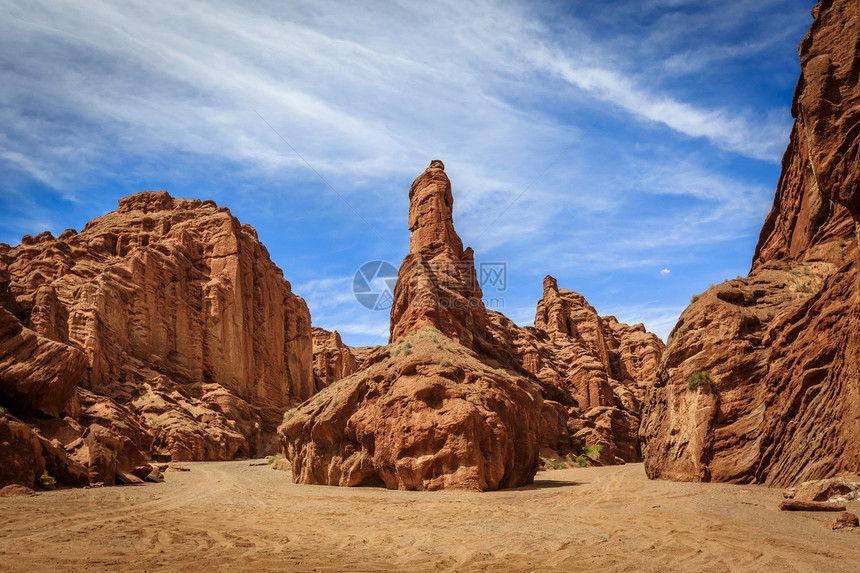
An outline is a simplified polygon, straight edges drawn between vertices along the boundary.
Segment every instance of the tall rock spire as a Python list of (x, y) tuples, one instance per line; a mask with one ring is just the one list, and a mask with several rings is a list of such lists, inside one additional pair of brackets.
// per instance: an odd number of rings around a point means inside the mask
[(450, 183), (441, 161), (433, 160), (425, 171), (415, 179), (409, 191), (410, 205), (409, 213), (410, 251), (400, 267), (391, 314), (391, 341), (425, 327), (433, 327), (473, 349), (482, 346), (487, 336), (488, 321), (475, 268), (472, 248), (463, 249), (462, 243), (453, 226), (453, 197)]

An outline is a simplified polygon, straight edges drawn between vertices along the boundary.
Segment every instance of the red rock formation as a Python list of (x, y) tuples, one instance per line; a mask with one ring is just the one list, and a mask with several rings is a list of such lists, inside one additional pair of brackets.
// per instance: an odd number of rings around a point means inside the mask
[(427, 327), (435, 328), (466, 347), (485, 352), (494, 351), (485, 338), (488, 327), (487, 313), (482, 301), (482, 292), (477, 279), (472, 248), (463, 249), (462, 242), (453, 227), (453, 202), (451, 186), (441, 161), (435, 160), (413, 183), (409, 191), (410, 205), (409, 213), (410, 251), (401, 264), (395, 289), (391, 313), (391, 342), (408, 333)]
[[(265, 451), (286, 408), (314, 394), (310, 316), (303, 299), (296, 297), (250, 226), (240, 224), (226, 209), (208, 201), (174, 199), (165, 192), (143, 192), (120, 200), (118, 210), (89, 222), (80, 234), (68, 229), (56, 239), (49, 233), (23, 238), (20, 247), (0, 246), (0, 303), (6, 310), (0, 309), (0, 395), (14, 412), (56, 417), (70, 413), (84, 425), (99, 423), (116, 436), (103, 443), (130, 443), (153, 456), (186, 460), (229, 459)], [(83, 454), (82, 459), (93, 466), (97, 459)], [(105, 482), (115, 479), (106, 469)], [(41, 427), (51, 420), (33, 421)]]
[(648, 391), (641, 435), (645, 442), (646, 470), (651, 478), (767, 483), (771, 485), (786, 485), (860, 470), (860, 343), (860, 294), (855, 231), (860, 213), (858, 138), (860, 87), (856, 79), (860, 66), (860, 7), (847, 0), (823, 0), (813, 12), (815, 20), (800, 49), (802, 75), (795, 92), (792, 112), (796, 119), (772, 210), (764, 225), (749, 277), (720, 284), (697, 298), (681, 316), (661, 365), (657, 383)]
[(292, 464), (294, 480), (298, 483), (350, 486), (383, 485), (392, 489), (434, 490), (443, 488), (489, 490), (529, 484), (538, 468), (538, 433), (542, 403), (538, 388), (523, 377), (503, 370), (493, 371), (463, 346), (430, 328), (409, 334), (393, 344), (375, 351), (362, 371), (325, 389), (319, 396), (304, 404), (281, 428), (283, 447)]
[(0, 414), (0, 470), (0, 487), (11, 484), (17, 484), (32, 488), (36, 487), (37, 480), (45, 469), (45, 461), (42, 455), (41, 443), (33, 430), (26, 425), (4, 414)]
[(358, 362), (350, 347), (344, 345), (338, 332), (331, 332), (318, 327), (312, 327), (313, 341), (313, 369), (317, 392), (322, 389), (352, 374), (358, 370)]
[(282, 446), (290, 460), (296, 482), (337, 485), (383, 484), (389, 488), (410, 489), (464, 488), (486, 490), (529, 484), (538, 468), (538, 435), (543, 404), (538, 387), (517, 372), (500, 368), (501, 364), (490, 357), (496, 351), (489, 343), (489, 321), (477, 280), (471, 249), (464, 249), (453, 227), (451, 186), (440, 161), (433, 161), (428, 169), (416, 179), (410, 190), (409, 228), (411, 232), (410, 253), (401, 264), (391, 314), (391, 340), (388, 346), (372, 352), (359, 372), (329, 387), (315, 399), (306, 403), (281, 426)]
[(59, 416), (62, 412), (74, 414), (76, 408), (75, 391), (86, 370), (87, 364), (86, 356), (79, 350), (68, 345), (50, 340), (25, 327), (10, 313), (0, 307), (0, 392), (10, 408), (25, 413)]
[[(483, 490), (527, 484), (533, 479), (541, 447), (551, 456), (580, 453), (585, 445), (603, 445), (600, 462), (613, 463), (638, 457), (637, 435), (640, 388), (654, 372), (663, 343), (640, 327), (626, 327), (610, 317), (602, 319), (578, 294), (560, 290), (548, 276), (535, 328), (521, 329), (500, 314), (485, 310), (470, 248), (465, 250), (453, 227), (451, 186), (441, 162), (435, 161), (410, 187), (410, 251), (400, 268), (391, 315), (391, 339), (387, 347), (370, 352), (357, 373), (336, 383), (289, 415), (280, 430), (283, 449), (291, 461), (296, 482), (350, 486), (377, 483), (400, 489), (469, 488)], [(319, 370), (328, 365), (333, 352), (323, 353)]]
[(544, 297), (538, 302), (534, 327), (519, 328), (499, 313), (490, 313), (495, 339), (500, 344), (508, 343), (515, 361), (540, 382), (545, 396), (567, 409), (565, 424), (569, 432), (558, 437), (550, 434), (541, 445), (563, 455), (571, 452), (577, 455), (584, 446), (602, 445), (601, 461), (608, 464), (634, 460), (640, 457), (638, 440), (640, 405), (646, 384), (654, 378), (664, 346), (656, 335), (646, 332), (642, 325), (630, 326), (620, 323), (613, 317), (600, 317), (581, 295), (566, 289), (559, 289), (554, 278), (549, 276), (544, 279)]

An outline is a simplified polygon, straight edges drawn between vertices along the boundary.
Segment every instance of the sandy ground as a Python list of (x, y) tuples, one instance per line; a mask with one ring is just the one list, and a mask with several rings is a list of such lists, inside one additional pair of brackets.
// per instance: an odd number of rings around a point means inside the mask
[[(835, 514), (779, 512), (780, 491), (761, 487), (648, 481), (640, 464), (605, 468), (559, 470), (539, 473), (534, 486), (499, 492), (401, 492), (375, 488), (355, 489), (294, 485), (289, 473), (241, 462), (185, 464), (191, 472), (167, 474), (164, 484), (47, 492), (31, 498), (0, 498), (0, 571), (511, 571), (775, 571), (860, 572), (860, 531), (833, 531), (820, 525)], [(848, 510), (860, 514), (860, 503), (851, 503)]]

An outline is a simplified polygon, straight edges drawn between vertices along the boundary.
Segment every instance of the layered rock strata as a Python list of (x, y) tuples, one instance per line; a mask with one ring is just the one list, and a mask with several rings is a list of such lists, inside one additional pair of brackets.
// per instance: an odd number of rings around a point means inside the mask
[(37, 429), (65, 416), (83, 426), (80, 438), (94, 422), (150, 457), (183, 460), (220, 460), (264, 452), (285, 410), (316, 392), (312, 369), (312, 344), (309, 312), (303, 300), (295, 295), (250, 226), (239, 223), (226, 209), (208, 201), (176, 199), (165, 192), (142, 192), (120, 200), (118, 210), (89, 222), (81, 233), (69, 229), (55, 239), (48, 231), (35, 237), (25, 236), (20, 247), (0, 246), (0, 399), (7, 410), (26, 419)]
[(541, 446), (562, 455), (579, 453), (585, 446), (602, 446), (600, 462), (609, 464), (638, 460), (641, 456), (638, 438), (641, 404), (647, 382), (653, 382), (664, 346), (657, 336), (646, 331), (643, 325), (630, 326), (619, 322), (612, 316), (601, 317), (581, 295), (567, 289), (560, 289), (552, 276), (544, 278), (543, 298), (538, 302), (534, 327), (520, 328), (499, 313), (490, 313), (495, 339), (509, 346), (516, 362), (539, 383), (546, 398), (554, 403), (557, 414), (562, 416), (567, 432), (546, 436)]
[(410, 188), (410, 251), (400, 268), (391, 314), (391, 343), (368, 356), (361, 371), (336, 383), (298, 409), (281, 428), (282, 446), (291, 462), (296, 482), (347, 486), (379, 484), (398, 489), (426, 489), (459, 488), (487, 490), (530, 484), (538, 468), (538, 438), (543, 402), (538, 386), (516, 371), (505, 369), (479, 352), (487, 350), (489, 320), (483, 304), (470, 249), (464, 250), (452, 222), (453, 202), (451, 186), (440, 161), (434, 161)]
[(656, 384), (648, 390), (641, 433), (650, 478), (751, 482), (783, 486), (860, 471), (860, 310), (856, 230), (860, 215), (860, 198), (858, 152), (860, 128), (860, 6), (847, 0), (822, 0), (813, 11), (814, 23), (800, 46), (801, 76), (794, 94), (792, 113), (796, 119), (784, 160), (772, 211), (765, 220), (749, 276), (719, 284), (696, 298), (681, 316), (662, 361)]
[(352, 374), (358, 370), (358, 361), (352, 349), (343, 343), (338, 331), (330, 332), (320, 327), (312, 327), (313, 343), (313, 370), (316, 389), (318, 391)]

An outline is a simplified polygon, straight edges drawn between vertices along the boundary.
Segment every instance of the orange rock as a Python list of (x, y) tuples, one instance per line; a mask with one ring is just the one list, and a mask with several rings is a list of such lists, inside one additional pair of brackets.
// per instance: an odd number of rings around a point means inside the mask
[(338, 332), (330, 332), (318, 327), (312, 327), (313, 343), (313, 369), (317, 391), (321, 390), (333, 383), (354, 373), (358, 368), (357, 360), (350, 347), (344, 345)]
[(45, 463), (40, 442), (33, 430), (23, 423), (5, 415), (0, 415), (0, 471), (0, 487), (13, 484), (34, 488), (37, 480), (45, 469)]
[[(601, 318), (578, 294), (560, 290), (548, 276), (535, 328), (521, 329), (499, 313), (488, 311), (482, 302), (471, 249), (464, 249), (452, 223), (453, 197), (441, 161), (433, 161), (410, 188), (410, 250), (399, 270), (391, 314), (391, 336), (388, 347), (366, 350), (359, 371), (333, 384), (289, 414), (280, 429), (281, 447), (292, 463), (293, 479), (300, 483), (352, 486), (377, 484), (400, 489), (462, 488), (488, 490), (530, 484), (538, 468), (541, 446), (560, 454), (580, 453), (584, 445), (603, 446), (600, 463), (618, 463), (638, 457), (637, 433), (641, 388), (655, 369), (663, 343), (640, 327), (621, 325), (612, 317)], [(322, 331), (317, 333), (329, 350), (319, 350), (318, 372), (340, 358), (341, 349)]]
[(24, 326), (7, 310), (0, 308), (0, 392), (5, 398), (9, 406), (19, 413), (55, 416), (75, 411), (74, 401), (75, 391), (85, 372), (87, 365), (86, 356), (77, 349), (49, 339)]
[[(176, 199), (163, 191), (139, 193), (119, 200), (118, 210), (93, 220), (79, 233), (69, 229), (56, 238), (49, 233), (23, 238), (20, 247), (0, 246), (0, 393), (13, 412), (41, 414), (38, 425), (51, 435), (48, 464), (60, 472), (63, 483), (78, 483), (87, 467), (97, 481), (111, 483), (112, 438), (79, 440), (86, 427), (96, 423), (121, 442), (120, 450), (143, 462), (142, 452), (162, 459), (217, 460), (271, 451), (277, 444), (272, 441), (285, 409), (315, 393), (309, 313), (304, 301), (295, 295), (250, 226), (239, 223), (226, 209), (208, 201)], [(58, 429), (55, 423), (65, 415), (82, 426), (76, 436)]]
[(815, 8), (815, 21), (800, 47), (802, 75), (795, 92), (792, 114), (797, 118), (784, 160), (773, 208), (763, 227), (749, 276), (726, 282), (693, 299), (673, 331), (655, 384), (647, 390), (641, 433), (648, 477), (687, 480), (708, 480), (788, 486), (804, 481), (860, 472), (860, 378), (856, 375), (860, 357), (860, 295), (855, 232), (860, 214), (858, 147), (855, 118), (860, 111), (860, 87), (856, 80), (860, 63), (860, 9), (854, 1), (836, 0)]

